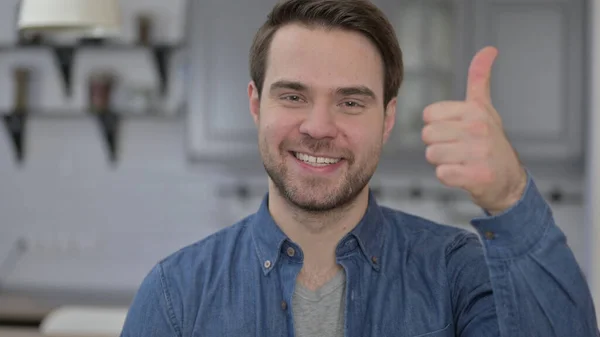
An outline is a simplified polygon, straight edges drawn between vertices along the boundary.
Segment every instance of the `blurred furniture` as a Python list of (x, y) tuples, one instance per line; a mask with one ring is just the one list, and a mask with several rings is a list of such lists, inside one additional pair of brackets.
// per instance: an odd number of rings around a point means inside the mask
[(103, 307), (81, 306), (64, 306), (54, 310), (44, 318), (40, 326), (40, 331), (43, 336), (63, 337), (64, 336), (77, 336), (118, 337), (121, 331), (127, 315), (128, 308), (124, 307)]

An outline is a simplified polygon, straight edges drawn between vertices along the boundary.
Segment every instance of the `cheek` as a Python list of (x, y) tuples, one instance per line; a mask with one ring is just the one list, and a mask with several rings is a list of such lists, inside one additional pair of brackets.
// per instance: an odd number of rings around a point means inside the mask
[(346, 124), (343, 128), (346, 141), (353, 150), (358, 152), (361, 151), (369, 151), (381, 144), (383, 131), (381, 126), (371, 121), (361, 120), (363, 121)]
[(377, 144), (375, 139), (372, 135), (368, 134), (360, 134), (356, 135), (352, 145), (355, 150), (359, 156), (367, 156), (372, 152), (374, 148)]
[(298, 133), (300, 122), (289, 116), (285, 116), (284, 114), (269, 114), (267, 118), (262, 119), (260, 125), (260, 131), (263, 137), (268, 138), (273, 141), (281, 140), (292, 137)]
[(267, 146), (272, 148), (276, 148), (280, 146), (286, 139), (292, 137), (293, 129), (291, 129), (285, 125), (283, 125), (277, 121), (265, 121), (261, 124), (260, 131), (260, 136), (263, 140), (267, 142)]

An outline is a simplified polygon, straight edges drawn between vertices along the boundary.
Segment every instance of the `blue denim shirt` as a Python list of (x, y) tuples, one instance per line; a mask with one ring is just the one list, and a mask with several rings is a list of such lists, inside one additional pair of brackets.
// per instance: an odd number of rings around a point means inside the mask
[[(341, 240), (336, 250), (337, 262), (345, 269), (347, 281), (346, 292), (345, 337), (448, 337), (452, 336), (471, 337), (501, 336), (506, 337), (594, 337), (599, 335), (590, 291), (563, 234), (555, 224), (550, 209), (529, 176), (527, 188), (521, 200), (509, 210), (497, 216), (487, 214), (471, 221), (480, 235), (452, 227), (434, 223), (422, 218), (378, 205), (371, 194), (366, 213), (355, 229)], [(294, 336), (292, 298), (296, 277), (302, 267), (303, 251), (281, 231), (270, 215), (266, 196), (258, 211), (237, 223), (178, 251), (156, 264), (143, 281), (130, 308), (121, 337), (186, 336), (211, 337), (255, 336), (259, 337)]]

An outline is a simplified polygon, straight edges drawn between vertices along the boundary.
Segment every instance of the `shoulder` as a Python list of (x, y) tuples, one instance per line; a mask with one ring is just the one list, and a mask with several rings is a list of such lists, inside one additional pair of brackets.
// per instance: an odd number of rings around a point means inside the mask
[[(489, 275), (484, 246), (477, 233), (460, 227), (432, 221), (417, 215), (383, 207), (382, 209), (389, 234), (386, 240), (387, 253), (391, 258), (390, 267), (399, 274), (403, 273), (402, 268), (420, 272), (416, 274), (424, 275), (426, 280), (419, 279), (419, 282), (428, 282), (431, 286), (435, 284), (453, 287), (460, 286), (469, 280), (480, 282), (487, 282)], [(395, 261), (402, 261), (401, 268)], [(467, 275), (464, 279), (461, 275)]]
[(200, 295), (203, 290), (203, 286), (213, 278), (216, 272), (220, 272), (228, 267), (228, 263), (221, 263), (235, 254), (244, 254), (238, 250), (250, 245), (243, 242), (250, 242), (248, 228), (253, 214), (236, 223), (177, 250), (156, 263), (143, 279), (136, 293), (127, 325), (128, 331), (137, 331), (146, 326), (144, 322), (150, 320), (156, 321), (154, 325), (170, 329), (168, 335), (182, 335), (186, 325), (184, 319), (189, 312), (193, 312), (198, 308)]
[(251, 238), (249, 230), (248, 230), (254, 214), (252, 214), (234, 224), (217, 231), (193, 243), (183, 247), (167, 256), (158, 262), (161, 267), (167, 273), (187, 273), (192, 270), (196, 270), (204, 264), (227, 257), (237, 248), (247, 243)]
[(205, 286), (214, 282), (221, 274), (226, 273), (233, 260), (241, 260), (247, 253), (252, 241), (249, 229), (254, 213), (234, 224), (217, 231), (193, 243), (183, 247), (160, 260), (154, 265), (143, 282), (147, 287), (152, 286), (156, 293), (161, 293), (170, 305), (174, 317), (182, 318), (186, 311), (199, 305), (199, 298)]
[(391, 233), (391, 237), (403, 241), (409, 249), (425, 252), (432, 252), (436, 251), (447, 254), (465, 244), (469, 245), (480, 246), (479, 237), (475, 232), (455, 226), (434, 221), (418, 215), (383, 206), (380, 206), (384, 218)]

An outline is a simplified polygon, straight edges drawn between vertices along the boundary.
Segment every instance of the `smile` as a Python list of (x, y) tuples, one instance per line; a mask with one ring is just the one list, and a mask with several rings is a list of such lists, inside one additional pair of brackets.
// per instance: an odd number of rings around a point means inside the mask
[(335, 158), (323, 157), (313, 156), (306, 154), (297, 152), (293, 152), (294, 156), (299, 160), (309, 165), (317, 167), (321, 167), (331, 165), (338, 163), (341, 159), (342, 158)]

